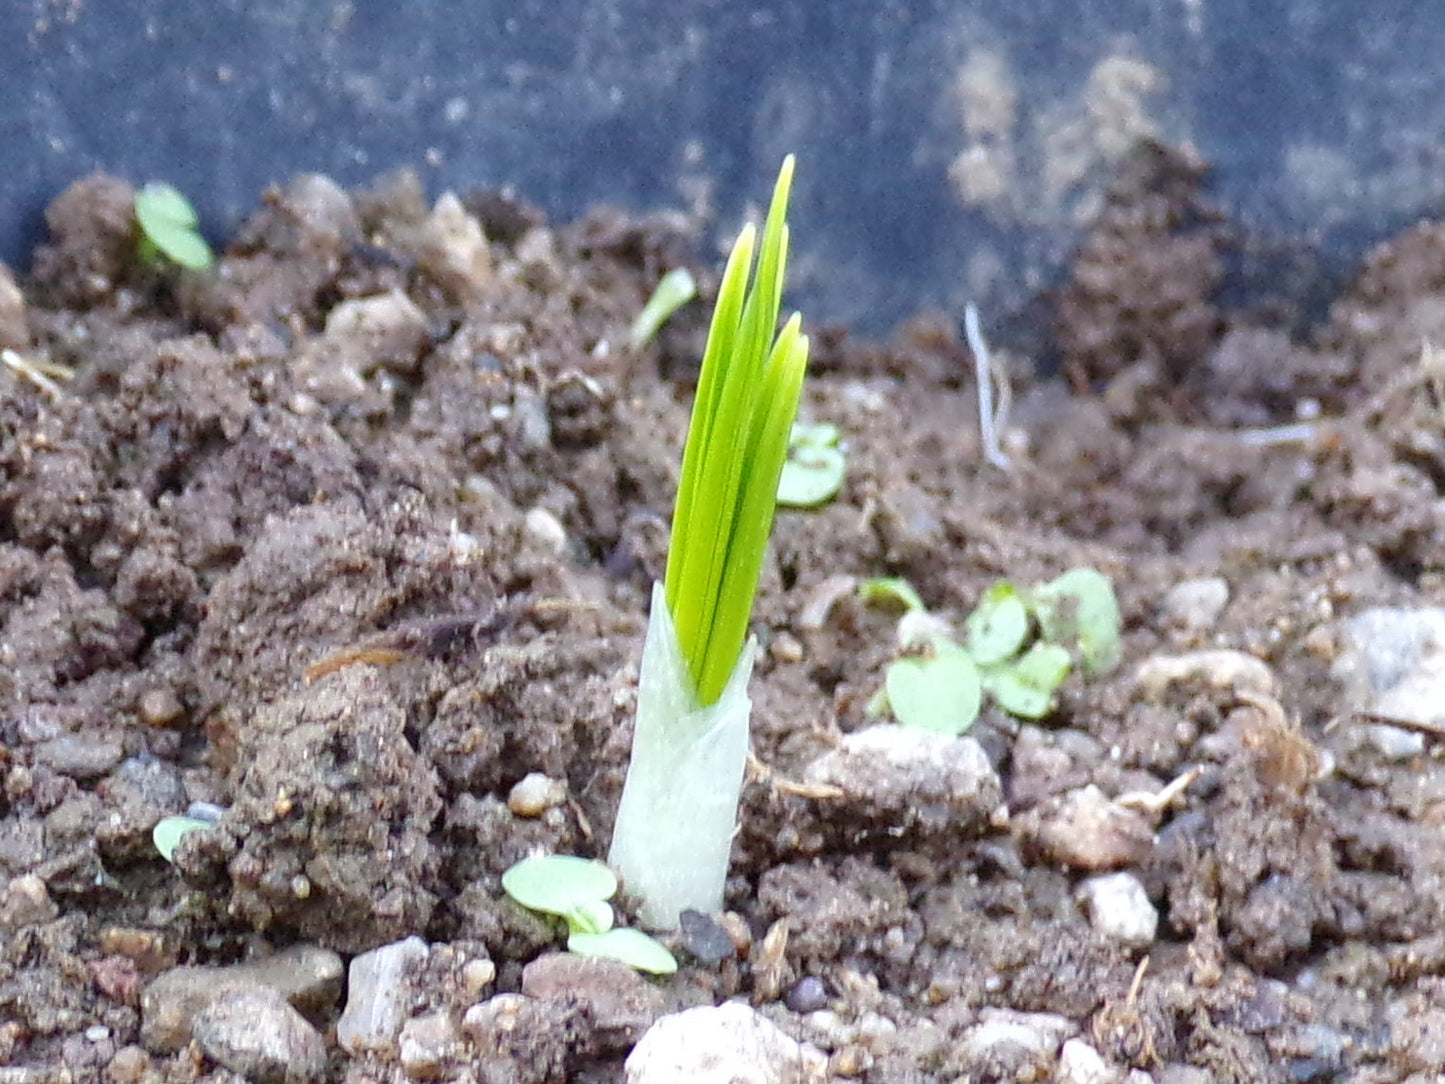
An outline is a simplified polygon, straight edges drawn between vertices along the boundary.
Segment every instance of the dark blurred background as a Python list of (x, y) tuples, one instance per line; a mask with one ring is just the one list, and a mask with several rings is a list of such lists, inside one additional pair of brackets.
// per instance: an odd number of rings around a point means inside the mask
[(672, 206), (703, 214), (718, 239), (732, 234), (749, 200), (764, 200), (782, 154), (796, 150), (794, 295), (814, 320), (845, 321), (877, 333), (925, 305), (957, 312), (972, 298), (997, 319), (1052, 280), (1119, 156), (1140, 137), (1193, 146), (1215, 167), (1213, 196), (1259, 247), (1308, 277), (1344, 274), (1369, 242), (1442, 205), (1445, 176), (1445, 22), (1430, 3), (1334, 0), (910, 0), (747, 3), (736, 0), (407, 0), (406, 4), (304, 0), (139, 0), (121, 5), (82, 0), (10, 0), (0, 5), (0, 258), (24, 270), (48, 200), (73, 179), (99, 168), (136, 182), (166, 178), (191, 196), (212, 239), (224, 239), (269, 183), (314, 170), (355, 185), (402, 166), (416, 167), (432, 192), (508, 185), (561, 221), (599, 200), (643, 211)]

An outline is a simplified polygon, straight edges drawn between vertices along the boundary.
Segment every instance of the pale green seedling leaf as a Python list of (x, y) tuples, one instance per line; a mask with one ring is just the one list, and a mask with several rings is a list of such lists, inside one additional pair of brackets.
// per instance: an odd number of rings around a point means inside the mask
[(982, 690), (978, 669), (966, 651), (950, 641), (938, 640), (929, 655), (897, 659), (886, 669), (885, 688), (890, 710), (901, 724), (950, 735), (959, 735), (971, 726), (979, 714)]
[(879, 577), (862, 580), (858, 586), (859, 597), (865, 604), (889, 608), (900, 608), (909, 612), (920, 612), (926, 610), (924, 602), (914, 587), (903, 577)]
[(635, 351), (649, 343), (657, 332), (677, 310), (696, 296), (697, 290), (694, 278), (686, 268), (677, 268), (665, 274), (630, 327), (630, 347)]
[(1069, 672), (1072, 660), (1068, 651), (1057, 644), (1039, 642), (1035, 644), (1017, 660), (984, 672), (984, 684), (1000, 708), (1017, 717), (1028, 719), (1041, 719), (1054, 709), (1057, 689)]
[(614, 913), (611, 905), (604, 900), (594, 899), (581, 902), (573, 910), (564, 916), (570, 933), (582, 933), (597, 934), (604, 933), (612, 928), (614, 923)]
[(975, 609), (965, 622), (968, 650), (979, 666), (991, 666), (1012, 658), (1022, 647), (1029, 631), (1029, 619), (1027, 609), (1012, 584), (1002, 581), (986, 591)]
[(809, 348), (797, 313), (775, 334), (789, 239), (785, 220), (794, 162), (790, 155), (781, 168), (761, 237), (750, 223), (740, 232), (725, 269), (705, 350), (687, 438), (673, 522), (664, 590), (680, 644), (702, 706), (716, 703), (742, 651), (766, 544), (777, 503), (778, 485), (800, 396)]
[(629, 928), (615, 928), (602, 933), (574, 933), (569, 936), (567, 946), (570, 951), (579, 955), (617, 960), (638, 970), (654, 974), (672, 974), (678, 970), (677, 960), (665, 946), (643, 932)]
[(197, 215), (188, 200), (174, 186), (161, 182), (153, 182), (138, 189), (134, 201), (134, 210), (144, 236), (158, 251), (177, 264), (195, 270), (206, 270), (213, 266), (214, 257), (209, 246), (197, 231)]
[(609, 900), (615, 893), (619, 884), (614, 873), (600, 862), (567, 855), (532, 856), (510, 867), (502, 876), (502, 887), (511, 898), (528, 909), (569, 918), (601, 901)]
[(1044, 640), (1076, 649), (1086, 671), (1091, 674), (1105, 674), (1120, 662), (1121, 615), (1112, 584), (1106, 576), (1092, 568), (1077, 568), (1034, 590), (1030, 599), (1031, 607), (1039, 622)]
[(787, 457), (780, 476), (777, 499), (781, 506), (806, 509), (818, 507), (833, 499), (841, 489), (846, 475), (846, 460), (842, 449), (838, 447), (839, 432), (836, 426), (829, 424), (808, 425), (794, 424), (790, 438)]
[(190, 832), (215, 828), (215, 822), (191, 816), (175, 815), (162, 818), (153, 828), (152, 839), (157, 851), (169, 862), (173, 861), (173, 855), (183, 836)]

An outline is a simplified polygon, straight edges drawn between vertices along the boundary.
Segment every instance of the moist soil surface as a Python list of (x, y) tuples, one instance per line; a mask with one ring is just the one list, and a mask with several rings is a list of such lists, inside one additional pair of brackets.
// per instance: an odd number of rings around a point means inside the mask
[[(1311, 327), (1287, 310), (1222, 306), (1243, 241), (1209, 206), (1196, 162), (1150, 147), (1130, 161), (1060, 287), (1038, 304), (1040, 359), (996, 351), (1013, 393), (999, 458), (980, 443), (973, 358), (953, 318), (922, 314), (881, 346), (817, 325), (802, 417), (841, 429), (848, 478), (823, 508), (779, 513), (754, 615), (753, 751), (722, 913), (673, 938), (679, 973), (647, 981), (603, 967), (555, 982), (559, 931), (504, 898), (499, 875), (536, 851), (604, 857), (626, 766), (650, 585), (662, 574), (682, 441), (719, 263), (681, 218), (600, 212), (559, 227), (516, 198), (481, 192), (428, 205), (412, 177), (351, 194), (316, 176), (270, 191), (209, 274), (139, 262), (129, 185), (98, 175), (57, 197), (29, 273), (0, 278), (0, 590), (0, 1081), (383, 1080), (618, 1081), (637, 1036), (662, 1012), (739, 1000), (803, 1044), (801, 1057), (752, 1080), (941, 1081), (1435, 1081), (1445, 1072), (1445, 771), (1430, 727), (1381, 724), (1338, 677), (1352, 614), (1445, 603), (1445, 426), (1424, 341), (1445, 342), (1445, 226), (1425, 223), (1380, 247)], [(1033, 585), (1083, 565), (1110, 576), (1123, 609), (1122, 663), (1106, 675), (1071, 674), (1046, 718), (1020, 721), (988, 706), (969, 734), (998, 778), (984, 809), (960, 813), (947, 793), (911, 794), (884, 757), (819, 787), (819, 765), (867, 728), (897, 726), (868, 712), (897, 648), (897, 614), (859, 601), (858, 580), (898, 575), (955, 625), (998, 580)], [(283, 952), (322, 962), (273, 1061), (234, 1047), (216, 1006), (166, 1004), (159, 991), (178, 974), (227, 977)], [(377, 1044), (343, 1043), (341, 964), (414, 935), (424, 943), (422, 977), (398, 986), (398, 1020)], [(627, 329), (662, 271), (690, 265), (703, 292), (649, 344), (630, 349)], [(193, 807), (220, 818), (163, 860), (151, 841), (155, 823)]]

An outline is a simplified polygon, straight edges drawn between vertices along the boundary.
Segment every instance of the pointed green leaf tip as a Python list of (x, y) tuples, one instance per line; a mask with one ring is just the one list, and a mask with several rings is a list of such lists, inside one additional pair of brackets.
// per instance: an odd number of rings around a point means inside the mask
[(782, 164), (753, 268), (756, 231), (750, 223), (737, 238), (723, 276), (706, 345), (683, 460), (665, 582), (666, 598), (702, 706), (716, 703), (742, 651), (807, 362), (809, 345), (796, 312), (775, 336), (788, 246), (786, 212), (795, 159), (789, 155)]

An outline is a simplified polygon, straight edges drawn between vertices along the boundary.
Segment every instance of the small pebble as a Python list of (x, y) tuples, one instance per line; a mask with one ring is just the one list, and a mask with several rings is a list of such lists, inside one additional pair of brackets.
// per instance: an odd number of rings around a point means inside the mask
[(109, 1084), (137, 1084), (145, 1075), (150, 1065), (150, 1057), (142, 1047), (133, 1045), (123, 1047), (115, 1053), (106, 1066), (105, 1075)]
[(626, 1084), (674, 1084), (682, 1079), (692, 1084), (734, 1084), (741, 1082), (790, 1082), (822, 1078), (826, 1071), (827, 1057), (813, 1047), (798, 1043), (757, 1011), (736, 1001), (717, 1006), (703, 1006), (663, 1016), (647, 1030), (624, 1062)]
[(34, 874), (25, 874), (11, 880), (0, 895), (0, 929), (11, 929), (50, 922), (58, 916), (59, 910), (50, 897), (44, 879)]
[(790, 1011), (801, 1014), (812, 1013), (826, 1008), (828, 1001), (828, 994), (824, 982), (816, 976), (808, 975), (793, 985), (786, 995), (785, 1004)]
[(549, 953), (534, 960), (522, 970), (521, 993), (545, 1003), (561, 1001), (586, 1007), (593, 1026), (607, 1044), (627, 1048), (663, 1013), (665, 1005), (662, 993), (637, 972), (619, 961), (564, 953)]
[(1078, 870), (1099, 871), (1140, 864), (1149, 858), (1153, 849), (1153, 831), (1142, 815), (1134, 810), (1114, 804), (1095, 785), (1091, 784), (1049, 801), (1018, 817), (1018, 828), (1027, 837), (1032, 837), (1049, 858)]
[(1059, 1084), (1114, 1084), (1119, 1075), (1110, 1068), (1101, 1055), (1089, 1044), (1079, 1039), (1069, 1039), (1064, 1043), (1059, 1056), (1056, 1077)]
[(391, 1048), (401, 1031), (406, 1007), (410, 1004), (414, 989), (414, 977), (428, 957), (428, 946), (419, 936), (412, 937), (363, 953), (352, 960), (348, 970), (347, 1001), (337, 1025), (337, 1040), (343, 1048), (354, 1054), (367, 1050), (383, 1050)]
[(1045, 1013), (1027, 1013), (1006, 1009), (987, 1008), (980, 1013), (980, 1023), (965, 1032), (961, 1044), (963, 1051), (975, 1059), (986, 1059), (1007, 1047), (1034, 1059), (1044, 1060), (1053, 1058), (1062, 1043), (1075, 1029), (1073, 1023), (1061, 1016)]
[(1424, 734), (1385, 724), (1372, 724), (1366, 727), (1365, 733), (1370, 746), (1383, 757), (1391, 761), (1400, 762), (1408, 761), (1423, 754), (1425, 746)]
[(549, 809), (561, 804), (566, 800), (566, 790), (563, 784), (542, 773), (533, 772), (526, 775), (510, 789), (507, 804), (511, 812), (518, 817), (533, 818), (540, 816)]
[(1153, 943), (1158, 930), (1158, 914), (1141, 883), (1131, 872), (1121, 872), (1087, 878), (1080, 887), (1079, 893), (1094, 929), (1117, 943), (1133, 949), (1146, 949)]
[(530, 539), (551, 554), (561, 556), (567, 549), (567, 536), (565, 527), (553, 513), (541, 507), (534, 507), (526, 512), (524, 518), (524, 529)]
[(459, 1042), (456, 1028), (449, 1013), (440, 1011), (416, 1017), (406, 1022), (401, 1031), (398, 1044), (398, 1057), (405, 1074), (413, 1080), (433, 1080), (442, 1076), (447, 1064), (459, 1053)]
[(463, 1017), (462, 1028), (467, 1037), (480, 1047), (490, 1049), (500, 1045), (500, 1038), (511, 1033), (516, 1028), (522, 1008), (531, 1000), (523, 995), (503, 992), (468, 1009)]
[(1229, 588), (1226, 580), (1216, 577), (1179, 582), (1167, 593), (1161, 605), (1160, 615), (1165, 625), (1193, 632), (1201, 632), (1213, 626), (1229, 601)]
[(496, 967), (493, 961), (487, 958), (471, 959), (461, 968), (461, 977), (464, 990), (470, 999), (476, 1001), (496, 979)]
[(185, 714), (184, 705), (171, 689), (151, 689), (142, 695), (138, 707), (138, 713), (142, 722), (151, 727), (168, 727), (180, 720)]
[(1217, 649), (1191, 652), (1179, 655), (1156, 655), (1142, 661), (1135, 676), (1136, 687), (1148, 699), (1158, 701), (1174, 685), (1189, 682), (1200, 682), (1210, 689), (1235, 693), (1243, 691), (1274, 697), (1277, 691), (1274, 675), (1266, 663), (1251, 655), (1233, 649)]
[(804, 782), (834, 786), (843, 792), (838, 802), (840, 817), (853, 815), (887, 827), (890, 832), (916, 830), (923, 833), (983, 831), (1001, 802), (1002, 786), (982, 747), (973, 738), (949, 736), (889, 723), (846, 734), (838, 746), (826, 752), (804, 770)]
[(326, 1061), (325, 1045), (320, 1034), (274, 989), (256, 986), (242, 986), (225, 989), (195, 1017), (192, 1029), (196, 1043), (211, 1060), (258, 1084), (307, 1084), (322, 1077)]
[(689, 909), (680, 913), (679, 922), (683, 948), (701, 962), (711, 966), (747, 950), (745, 946), (740, 946), (735, 943), (732, 935), (721, 921), (701, 912)]

